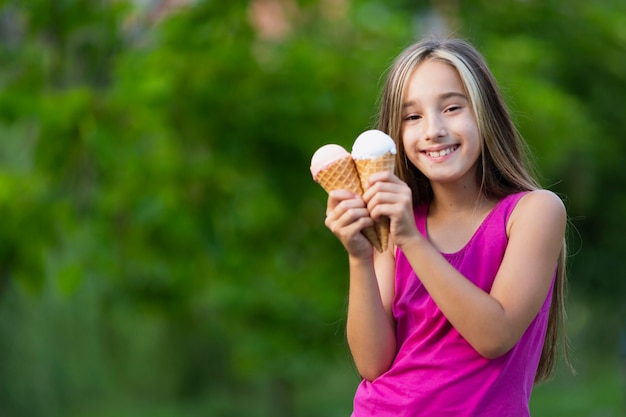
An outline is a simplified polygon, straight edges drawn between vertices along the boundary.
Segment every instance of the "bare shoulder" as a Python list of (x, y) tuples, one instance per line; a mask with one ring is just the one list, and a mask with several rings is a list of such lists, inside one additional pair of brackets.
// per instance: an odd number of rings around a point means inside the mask
[(529, 192), (523, 197), (518, 204), (521, 211), (528, 211), (536, 213), (546, 212), (544, 214), (565, 215), (565, 207), (560, 197), (552, 191), (542, 189)]
[(559, 231), (565, 227), (567, 216), (565, 207), (560, 197), (552, 191), (542, 189), (529, 192), (521, 198), (511, 216), (508, 226), (509, 231), (514, 227), (546, 227)]

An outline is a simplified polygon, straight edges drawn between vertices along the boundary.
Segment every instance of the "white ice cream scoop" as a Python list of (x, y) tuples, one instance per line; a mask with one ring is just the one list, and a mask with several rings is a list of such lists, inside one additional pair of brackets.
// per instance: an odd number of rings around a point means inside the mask
[(373, 129), (375, 130), (368, 130), (360, 134), (355, 141), (352, 148), (352, 157), (355, 159), (376, 159), (387, 153), (396, 154), (396, 147), (393, 139), (382, 131)]

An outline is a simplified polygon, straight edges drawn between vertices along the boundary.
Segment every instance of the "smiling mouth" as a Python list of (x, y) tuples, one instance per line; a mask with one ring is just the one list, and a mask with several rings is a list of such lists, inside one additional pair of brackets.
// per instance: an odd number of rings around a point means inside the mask
[(446, 156), (455, 151), (460, 146), (456, 145), (455, 145), (448, 148), (443, 149), (439, 151), (425, 151), (426, 155), (432, 158), (438, 158)]

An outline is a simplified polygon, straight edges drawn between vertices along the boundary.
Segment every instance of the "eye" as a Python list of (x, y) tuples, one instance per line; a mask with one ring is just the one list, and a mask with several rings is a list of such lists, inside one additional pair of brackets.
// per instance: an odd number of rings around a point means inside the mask
[(452, 105), (445, 109), (445, 112), (453, 112), (457, 111), (461, 109), (461, 106), (457, 105)]
[(403, 120), (407, 121), (411, 121), (418, 120), (422, 117), (421, 116), (417, 114), (411, 114), (406, 116), (405, 116)]

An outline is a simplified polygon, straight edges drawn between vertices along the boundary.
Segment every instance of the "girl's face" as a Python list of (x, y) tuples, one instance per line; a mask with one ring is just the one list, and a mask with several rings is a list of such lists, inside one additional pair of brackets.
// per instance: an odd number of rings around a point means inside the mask
[(468, 96), (457, 72), (451, 65), (438, 61), (431, 60), (419, 64), (410, 77), (404, 97), (402, 119), (402, 139), (407, 158), (432, 182), (448, 183), (463, 180), (476, 181), (476, 172), (477, 162), (480, 155), (480, 138), (477, 125)]

